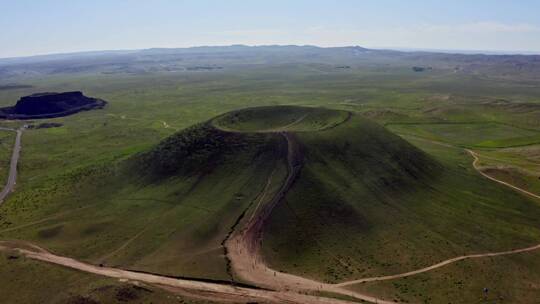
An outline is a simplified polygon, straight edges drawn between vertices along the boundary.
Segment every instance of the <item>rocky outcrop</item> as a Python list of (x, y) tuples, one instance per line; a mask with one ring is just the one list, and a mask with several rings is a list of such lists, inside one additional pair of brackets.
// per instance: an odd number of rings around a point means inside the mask
[(0, 108), (0, 118), (9, 119), (32, 119), (49, 118), (65, 116), (88, 110), (103, 108), (106, 104), (104, 100), (84, 96), (82, 92), (78, 91), (73, 92), (53, 93), (40, 93), (27, 96), (20, 98), (16, 105), (11, 107)]

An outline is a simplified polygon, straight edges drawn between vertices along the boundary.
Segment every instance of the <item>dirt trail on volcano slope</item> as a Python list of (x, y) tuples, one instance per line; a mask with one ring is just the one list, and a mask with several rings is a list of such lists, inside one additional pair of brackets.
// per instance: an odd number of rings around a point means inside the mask
[[(266, 202), (255, 211), (257, 211), (243, 226), (240, 230), (234, 231), (231, 237), (225, 243), (232, 269), (237, 277), (261, 287), (284, 292), (294, 291), (298, 292), (313, 291), (329, 292), (349, 296), (357, 299), (374, 303), (391, 304), (396, 302), (388, 301), (345, 289), (335, 285), (325, 283), (295, 275), (280, 272), (270, 268), (266, 264), (261, 253), (261, 246), (265, 221), (268, 219), (273, 209), (282, 199), (292, 185), (302, 166), (299, 147), (293, 135), (286, 132), (280, 132), (285, 138), (287, 142), (287, 155), (288, 173), (286, 178), (279, 190)], [(267, 192), (262, 195), (267, 197)]]
[[(345, 294), (356, 298), (379, 303), (393, 303), (356, 293), (352, 293), (344, 288), (359, 283), (397, 279), (430, 271), (463, 260), (510, 255), (533, 251), (540, 249), (540, 244), (529, 247), (505, 251), (466, 255), (452, 258), (430, 266), (416, 270), (399, 274), (366, 278), (334, 284), (327, 284), (306, 278), (277, 271), (270, 268), (266, 265), (261, 253), (262, 235), (264, 224), (273, 209), (289, 189), (301, 168), (301, 158), (299, 154), (298, 146), (291, 134), (282, 132), (288, 143), (288, 176), (280, 189), (260, 211), (248, 221), (240, 231), (235, 232), (226, 244), (231, 265), (236, 274), (243, 279), (263, 287), (279, 290), (294, 290), (298, 291), (309, 290), (317, 290)], [(536, 198), (540, 197), (527, 191), (502, 181), (496, 179), (480, 171), (477, 164), (478, 158), (473, 151), (467, 150), (474, 158), (473, 167), (481, 174), (489, 179), (507, 186)]]
[(268, 193), (263, 193), (261, 197), (270, 197), (267, 201), (262, 203), (248, 221), (228, 239), (225, 245), (227, 247), (228, 257), (231, 262), (231, 266), (237, 276), (248, 282), (252, 282), (263, 287), (281, 290), (295, 289), (296, 290), (315, 290), (321, 287), (321, 283), (295, 276), (278, 272), (267, 267), (261, 255), (261, 250), (262, 236), (265, 223), (274, 208), (281, 200), (294, 181), (301, 167), (301, 163), (299, 159), (298, 147), (292, 136), (287, 133), (281, 133), (287, 139), (287, 166), (288, 173), (283, 183), (280, 188), (273, 196), (269, 196)]
[[(286, 132), (281, 132), (288, 144), (287, 160), (288, 164), (288, 174), (285, 181), (278, 192), (272, 197), (268, 203), (262, 203), (240, 233), (234, 233), (234, 239), (230, 239), (226, 246), (233, 250), (229, 257), (235, 268), (235, 272), (245, 275), (255, 283), (262, 286), (267, 286), (277, 291), (252, 288), (238, 287), (223, 283), (212, 283), (186, 279), (179, 279), (158, 275), (125, 270), (117, 268), (101, 267), (86, 263), (67, 257), (56, 255), (36, 245), (23, 241), (0, 241), (0, 251), (15, 251), (29, 258), (86, 272), (109, 277), (147, 283), (181, 294), (186, 294), (194, 296), (203, 294), (204, 298), (217, 301), (249, 302), (258, 301), (265, 303), (283, 303), (346, 304), (351, 302), (324, 297), (311, 296), (295, 292), (299, 290), (315, 292), (320, 291), (333, 292), (370, 302), (384, 304), (391, 304), (395, 303), (368, 296), (297, 276), (277, 272), (267, 267), (260, 255), (260, 243), (262, 239), (262, 231), (264, 223), (273, 209), (293, 183), (300, 169), (301, 165), (298, 147), (292, 136)], [(21, 128), (17, 133), (11, 164), (10, 178), (3, 192), (3, 199), (11, 192), (16, 179), (16, 169), (21, 145), (20, 140), (22, 133)]]

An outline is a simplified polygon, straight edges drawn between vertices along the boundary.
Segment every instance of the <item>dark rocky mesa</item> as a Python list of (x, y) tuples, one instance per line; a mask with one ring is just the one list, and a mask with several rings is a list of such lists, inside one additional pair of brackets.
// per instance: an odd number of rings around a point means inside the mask
[(39, 119), (59, 117), (71, 115), (83, 111), (102, 108), (108, 103), (100, 99), (88, 97), (78, 90), (72, 92), (54, 93), (40, 93), (34, 94), (20, 98), (15, 106), (0, 108), (0, 118), (5, 119)]

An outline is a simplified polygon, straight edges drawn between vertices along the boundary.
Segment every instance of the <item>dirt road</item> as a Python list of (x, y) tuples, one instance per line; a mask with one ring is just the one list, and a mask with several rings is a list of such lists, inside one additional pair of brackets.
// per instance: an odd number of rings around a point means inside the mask
[(151, 274), (142, 273), (115, 268), (95, 266), (66, 257), (59, 256), (49, 252), (42, 248), (30, 244), (6, 242), (0, 242), (0, 250), (5, 251), (14, 251), (28, 258), (49, 263), (63, 266), (85, 272), (128, 281), (145, 283), (160, 287), (172, 292), (176, 292), (184, 294), (187, 290), (194, 294), (203, 293), (207, 297), (217, 301), (231, 301), (245, 303), (249, 302), (262, 301), (262, 303), (303, 303), (326, 304), (352, 304), (353, 302), (329, 298), (306, 295), (293, 292), (273, 291), (261, 289), (238, 287), (226, 284), (211, 283), (191, 280), (178, 279)]
[(283, 132), (282, 134), (287, 141), (287, 151), (288, 174), (280, 188), (274, 195), (268, 195), (268, 193), (264, 193), (260, 196), (269, 198), (264, 202), (259, 202), (254, 214), (251, 217), (239, 230), (234, 231), (232, 235), (225, 244), (232, 269), (237, 276), (246, 281), (253, 282), (261, 287), (270, 288), (280, 290), (316, 290), (321, 287), (322, 283), (306, 279), (301, 277), (283, 273), (273, 270), (267, 267), (261, 254), (262, 235), (265, 223), (274, 208), (281, 200), (294, 181), (301, 167), (301, 163), (298, 162), (298, 148), (291, 134)]
[(303, 277), (277, 271), (267, 266), (261, 253), (261, 249), (264, 225), (275, 207), (282, 199), (294, 182), (302, 166), (300, 150), (293, 134), (286, 132), (278, 132), (287, 140), (287, 154), (288, 174), (280, 188), (274, 195), (270, 196), (266, 193), (262, 193), (262, 197), (270, 197), (266, 201), (259, 204), (254, 215), (245, 223), (241, 229), (234, 231), (232, 235), (225, 243), (232, 270), (241, 279), (261, 287), (283, 292), (295, 291), (300, 292), (330, 292), (348, 296), (356, 299), (374, 303), (389, 304), (396, 303), (371, 296), (348, 290), (339, 286), (325, 283)]
[(2, 130), (15, 131), (16, 133), (16, 137), (15, 142), (13, 148), (8, 179), (3, 189), (0, 193), (0, 206), (4, 202), (5, 198), (12, 192), (14, 188), (16, 183), (17, 173), (17, 168), (18, 160), (20, 155), (21, 147), (21, 139), (24, 128), (23, 126), (22, 128), (15, 130), (16, 129), (1, 128)]
[[(392, 275), (375, 277), (366, 278), (344, 282), (334, 285), (336, 286), (343, 287), (361, 283), (396, 279), (410, 276), (426, 272), (460, 261), (468, 259), (475, 259), (480, 258), (501, 256), (521, 253), (533, 251), (540, 249), (540, 244), (529, 247), (499, 252), (495, 252), (479, 254), (474, 254), (457, 257), (443, 261), (439, 263), (420, 269), (404, 273)], [(479, 158), (477, 153), (469, 149), (464, 149), (474, 158), (472, 165), (479, 174), (493, 181), (511, 188), (534, 198), (540, 199), (540, 196), (513, 185), (493, 177), (483, 172), (478, 164)], [(448, 147), (456, 148), (453, 145)], [(437, 141), (433, 143), (439, 144)]]
[[(472, 164), (478, 173), (487, 178), (497, 183), (504, 185), (522, 193), (537, 199), (540, 199), (540, 195), (535, 194), (524, 189), (518, 187), (511, 184), (495, 178), (485, 173), (481, 170), (482, 168), (478, 165), (479, 161), (479, 154), (469, 149), (464, 149), (469, 154), (473, 157), (473, 162)], [(427, 142), (443, 146), (450, 148), (459, 149), (463, 149), (454, 145), (438, 141), (427, 139), (420, 137), (412, 135), (401, 134), (400, 136), (406, 137), (410, 137), (418, 140)]]
[(457, 257), (420, 269), (400, 274), (384, 276), (366, 278), (344, 282), (335, 285), (333, 286), (343, 287), (361, 283), (379, 281), (389, 280), (407, 277), (410, 276), (426, 272), (460, 261), (468, 259), (476, 259), (480, 258), (501, 256), (521, 253), (533, 251), (540, 249), (540, 244), (530, 247), (506, 251), (500, 252), (496, 252), (480, 254), (474, 254)]
[(483, 176), (493, 181), (511, 188), (534, 198), (540, 199), (540, 196), (538, 195), (523, 189), (506, 182), (497, 179), (483, 172), (478, 164), (479, 160), (478, 154), (475, 152), (471, 150), (467, 149), (465, 149), (474, 159), (473, 163), (473, 167)]

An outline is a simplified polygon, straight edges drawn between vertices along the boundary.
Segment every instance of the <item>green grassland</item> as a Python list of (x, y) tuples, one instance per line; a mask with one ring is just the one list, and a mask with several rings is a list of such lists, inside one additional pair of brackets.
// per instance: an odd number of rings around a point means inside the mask
[(321, 108), (293, 107), (287, 106), (273, 106), (271, 107), (262, 107), (245, 109), (224, 115), (212, 120), (213, 124), (219, 128), (230, 130), (245, 132), (260, 132), (281, 131), (308, 132), (331, 128), (345, 121), (348, 117), (348, 112), (344, 111), (332, 111)]
[[(384, 295), (389, 299), (393, 299), (408, 303), (534, 303), (539, 296), (537, 262), (538, 252), (533, 252), (501, 257), (497, 257), (463, 261), (429, 272), (401, 279), (353, 285), (351, 289), (364, 291)], [(412, 140), (411, 142), (429, 154), (438, 155), (461, 168), (468, 168), (469, 156), (461, 153), (460, 149), (450, 148), (421, 140)], [(502, 202), (508, 210), (504, 213), (514, 216), (518, 214), (515, 204), (516, 199), (505, 198)], [(478, 233), (477, 237), (485, 238), (496, 235), (491, 230)], [(487, 181), (485, 192), (493, 191), (490, 186), (495, 186)], [(524, 228), (514, 228), (513, 232), (524, 232)], [(481, 248), (471, 249), (472, 252), (483, 252)], [(483, 292), (484, 287), (490, 291), (486, 297)], [(517, 248), (516, 245), (508, 244), (506, 248)], [(479, 217), (475, 216), (475, 223), (481, 223)], [(497, 221), (495, 216), (485, 221)], [(531, 203), (538, 205), (537, 200)], [(471, 174), (475, 172), (467, 169)], [(486, 209), (485, 204), (481, 209)], [(476, 202), (481, 203), (480, 198)], [(497, 193), (494, 197), (501, 194)]]
[(11, 156), (13, 145), (15, 138), (15, 132), (9, 131), (0, 130), (0, 183), (2, 186), (6, 182), (9, 171)]
[(484, 172), (499, 179), (520, 187), (533, 193), (540, 193), (540, 174), (539, 149), (538, 145), (528, 145), (520, 147), (499, 149), (487, 149), (477, 152), (479, 156), (479, 164)]
[(540, 132), (529, 129), (524, 129), (500, 123), (482, 123), (452, 123), (400, 124), (391, 124), (387, 126), (393, 131), (400, 134), (413, 135), (420, 136), (429, 139), (446, 142), (461, 146), (484, 148), (493, 148), (526, 145), (532, 143), (536, 143), (540, 141)]
[[(451, 265), (434, 271), (407, 278), (381, 282), (359, 284), (351, 287), (351, 289), (379, 294), (403, 303), (469, 303), (479, 304), (492, 303), (535, 303), (540, 295), (540, 290), (538, 284), (540, 278), (537, 271), (531, 269), (537, 269), (540, 255), (536, 252), (506, 257), (499, 257), (476, 260), (470, 260)], [(482, 291), (487, 287), (489, 291), (487, 295)]]
[(2, 301), (6, 303), (43, 303), (66, 304), (85, 304), (108, 303), (114, 304), (125, 303), (159, 303), (167, 304), (171, 303), (198, 304), (206, 304), (210, 302), (193, 300), (182, 297), (151, 286), (142, 285), (136, 286), (110, 279), (79, 272), (30, 260), (13, 253), (1, 253), (0, 258), (0, 266), (3, 274), (0, 278), (2, 286)]
[[(88, 167), (65, 173), (59, 184), (46, 184), (45, 188), (37, 188), (32, 192), (16, 192), (3, 210), (6, 215), (24, 213), (29, 220), (16, 222), (1, 232), (4, 238), (32, 240), (54, 251), (92, 262), (151, 272), (200, 278), (229, 279), (222, 243), (236, 220), (262, 190), (269, 174), (281, 157), (280, 145), (272, 135), (236, 135), (219, 131), (207, 125), (198, 125), (170, 137), (155, 147), (126, 160), (108, 163), (108, 167)], [(38, 220), (35, 224), (17, 230), (17, 225)], [(61, 216), (54, 218), (55, 210), (63, 210)]]
[[(254, 112), (240, 124), (233, 120), (236, 130), (265, 130), (288, 126), (288, 131), (307, 131), (332, 126), (343, 119), (343, 113), (328, 115), (317, 107), (352, 111), (378, 123), (397, 133), (473, 147), (489, 148), (489, 154), (505, 147), (535, 143), (540, 129), (538, 111), (540, 88), (536, 83), (496, 79), (487, 75), (465, 77), (454, 74), (452, 68), (439, 69), (431, 73), (416, 73), (405, 67), (355, 67), (342, 71), (325, 64), (264, 64), (204, 72), (190, 71), (170, 73), (50, 75), (44, 78), (18, 77), (17, 83), (32, 86), (0, 91), (0, 105), (11, 105), (21, 96), (36, 92), (81, 90), (88, 96), (101, 98), (109, 102), (105, 109), (47, 120), (64, 124), (59, 128), (25, 130), (16, 192), (0, 207), (0, 239), (27, 239), (59, 253), (98, 263), (180, 276), (228, 279), (221, 243), (239, 215), (249, 207), (276, 166), (283, 169), (279, 140), (270, 135), (247, 135), (240, 140), (248, 145), (235, 146), (216, 163), (206, 161), (217, 156), (211, 152), (221, 143), (210, 144), (209, 152), (188, 138), (215, 138), (206, 128), (185, 129), (225, 113), (248, 107), (284, 105), (300, 105), (314, 108), (302, 119), (296, 114), (268, 122), (263, 119), (273, 113)], [(464, 253), (506, 249), (538, 242), (539, 204), (479, 176), (471, 166), (472, 158), (462, 151), (407, 137), (418, 149), (370, 122), (359, 119), (327, 131), (298, 133), (306, 151), (305, 169), (284, 202), (275, 211), (264, 239), (265, 257), (278, 269), (331, 281), (406, 271)], [(540, 269), (525, 257), (505, 258), (495, 267), (476, 263), (463, 270), (451, 268), (440, 270), (464, 283), (459, 291), (465, 300), (475, 299), (478, 286), (485, 285), (481, 277), (470, 275), (483, 270), (491, 276), (519, 270), (525, 279), (513, 278), (517, 282), (501, 281), (494, 288), (505, 294), (504, 287), (523, 282), (521, 291), (513, 291), (512, 303), (531, 303), (518, 295), (534, 296), (538, 289), (527, 284)], [(447, 293), (458, 299), (454, 286), (434, 275), (428, 283), (411, 283), (407, 290), (417, 290), (421, 295), (403, 291), (388, 282), (365, 285), (369, 292), (382, 292), (415, 301), (431, 298), (427, 303), (441, 303)], [(60, 290), (65, 283), (62, 273), (57, 280), (48, 280), (27, 299), (19, 291), (31, 281), (4, 281), (0, 290), (14, 290), (9, 299), (21, 302), (44, 298), (53, 290)], [(0, 267), (0, 275), (25, 271), (29, 265), (11, 262), (10, 268)], [(72, 294), (86, 295), (88, 281), (82, 280), (73, 282)], [(57, 268), (35, 264), (32, 276), (45, 276)], [(205, 152), (189, 160), (177, 144)], [(218, 127), (231, 128), (231, 121), (219, 119)], [(1, 122), (2, 126), (16, 127), (23, 122)], [(201, 165), (209, 169), (198, 172)]]
[(508, 189), (503, 188), (479, 175), (471, 166), (471, 157), (462, 150), (433, 145), (423, 153), (382, 128), (355, 117), (350, 122), (324, 132), (298, 133), (298, 137), (305, 150), (306, 162), (300, 176), (282, 203), (274, 212), (265, 235), (265, 248), (267, 256), (275, 268), (331, 282), (373, 276), (399, 273), (425, 267), (445, 259), (469, 253), (499, 251), (509, 248), (527, 247), (538, 242), (540, 205)]

